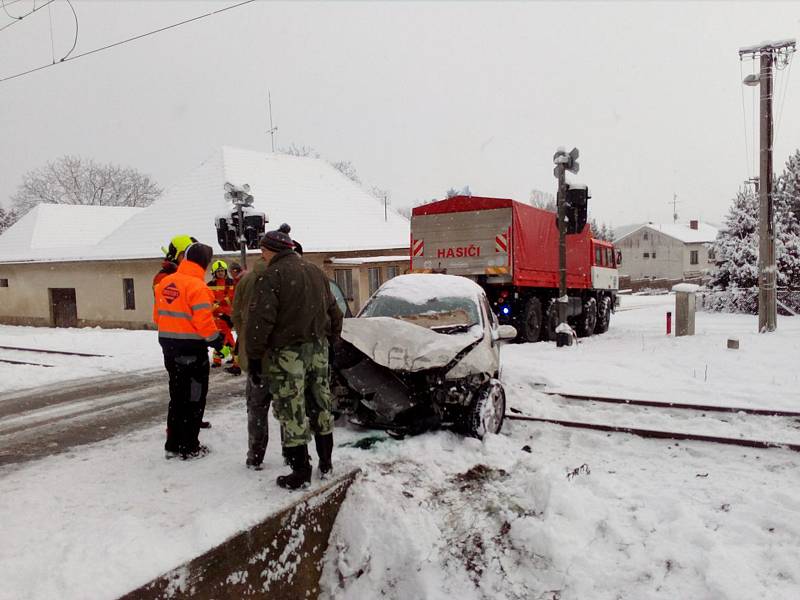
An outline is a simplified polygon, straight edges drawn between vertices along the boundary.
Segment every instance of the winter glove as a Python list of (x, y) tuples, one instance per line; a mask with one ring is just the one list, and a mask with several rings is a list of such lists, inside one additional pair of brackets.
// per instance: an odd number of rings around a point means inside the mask
[(252, 385), (259, 386), (263, 385), (263, 381), (261, 375), (262, 367), (262, 363), (261, 358), (248, 357), (248, 373), (250, 381)]
[(217, 335), (208, 345), (218, 352), (220, 352), (224, 346), (224, 337), (218, 333)]
[(234, 326), (231, 317), (226, 314), (222, 313), (219, 318), (224, 322), (231, 328), (235, 327)]

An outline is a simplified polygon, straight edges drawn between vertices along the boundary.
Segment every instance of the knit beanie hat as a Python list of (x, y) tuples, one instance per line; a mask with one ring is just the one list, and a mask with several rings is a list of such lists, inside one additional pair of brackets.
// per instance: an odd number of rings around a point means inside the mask
[(285, 250), (295, 248), (294, 243), (289, 235), (288, 235), (291, 230), (290, 226), (284, 222), (277, 230), (268, 231), (262, 238), (260, 242), (260, 246), (274, 252), (279, 252)]
[(209, 265), (213, 257), (213, 248), (207, 245), (198, 242), (194, 242), (185, 250), (185, 259), (195, 263), (202, 267), (205, 271)]

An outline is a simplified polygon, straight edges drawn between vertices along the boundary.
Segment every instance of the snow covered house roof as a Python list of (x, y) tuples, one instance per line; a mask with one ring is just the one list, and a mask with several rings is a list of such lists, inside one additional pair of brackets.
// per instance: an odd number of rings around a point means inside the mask
[[(408, 220), (391, 208), (385, 213), (383, 204), (324, 160), (222, 147), (168, 190), (150, 206), (125, 219), (106, 226), (103, 238), (85, 238), (87, 243), (66, 254), (61, 252), (37, 253), (27, 259), (25, 244), (12, 256), (0, 250), (0, 262), (129, 259), (162, 257), (161, 247), (178, 234), (188, 234), (212, 246), (218, 255), (224, 252), (217, 242), (214, 218), (230, 212), (232, 204), (224, 199), (224, 185), (227, 181), (237, 185), (250, 184), (255, 211), (267, 213), (267, 231), (285, 222), (291, 226), (291, 237), (301, 243), (305, 252), (321, 252), (407, 248), (409, 244), (410, 226)], [(64, 206), (65, 211), (82, 207)], [(69, 216), (70, 224), (78, 219)]]
[(645, 223), (638, 226), (617, 237), (614, 241), (618, 242), (643, 228), (648, 228), (678, 240), (684, 243), (702, 243), (711, 242), (715, 240), (719, 231), (718, 228), (707, 223), (698, 222), (695, 230), (688, 224), (663, 224)]
[(105, 206), (49, 204), (39, 204), (23, 216), (0, 236), (0, 262), (25, 262), (41, 260), (67, 260), (81, 257), (92, 252), (92, 248), (112, 231), (120, 227), (124, 222), (145, 210), (144, 208)]
[(384, 219), (384, 206), (361, 187), (349, 179), (324, 160), (222, 147), (144, 211), (126, 223), (97, 246), (96, 255), (101, 258), (141, 258), (161, 256), (160, 248), (177, 234), (188, 234), (214, 247), (215, 253), (224, 252), (217, 242), (214, 218), (230, 212), (232, 204), (224, 199), (224, 185), (227, 181), (237, 185), (249, 184), (254, 200), (254, 210), (266, 213), (268, 219), (267, 230), (276, 229), (284, 222), (291, 226), (291, 236), (302, 244), (305, 252), (360, 250), (409, 247), (409, 221), (391, 208)]

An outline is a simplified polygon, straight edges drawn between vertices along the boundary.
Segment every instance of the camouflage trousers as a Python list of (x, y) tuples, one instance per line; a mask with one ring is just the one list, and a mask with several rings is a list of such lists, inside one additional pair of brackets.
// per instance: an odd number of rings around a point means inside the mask
[(284, 447), (292, 447), (309, 444), (312, 434), (325, 435), (332, 432), (334, 419), (331, 410), (331, 394), (329, 386), (329, 358), (327, 341), (305, 343), (276, 349), (267, 353), (266, 367), (264, 374), (273, 403), (273, 413), (281, 425)]

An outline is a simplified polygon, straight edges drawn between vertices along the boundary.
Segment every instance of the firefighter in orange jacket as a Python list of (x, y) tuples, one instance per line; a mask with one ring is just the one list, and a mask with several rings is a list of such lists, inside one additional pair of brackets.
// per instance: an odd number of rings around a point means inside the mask
[(215, 325), (224, 336), (224, 346), (223, 351), (214, 351), (212, 367), (220, 367), (224, 358), (233, 354), (233, 367), (238, 368), (237, 358), (233, 352), (235, 341), (233, 334), (233, 324), (231, 316), (235, 284), (234, 280), (228, 276), (227, 264), (221, 260), (217, 260), (212, 265), (212, 278), (207, 284), (214, 296), (213, 313)]
[(212, 314), (213, 296), (204, 282), (204, 275), (213, 255), (212, 247), (195, 242), (186, 249), (184, 258), (175, 273), (167, 276), (156, 286), (153, 318), (158, 328), (159, 341), (164, 355), (164, 363), (169, 375), (169, 387), (170, 399), (167, 420), (167, 439), (165, 445), (165, 455), (167, 459), (179, 456), (184, 459), (201, 457), (208, 453), (208, 448), (199, 444), (198, 436), (208, 389), (209, 367), (207, 348), (221, 349), (225, 340), (215, 326)]

